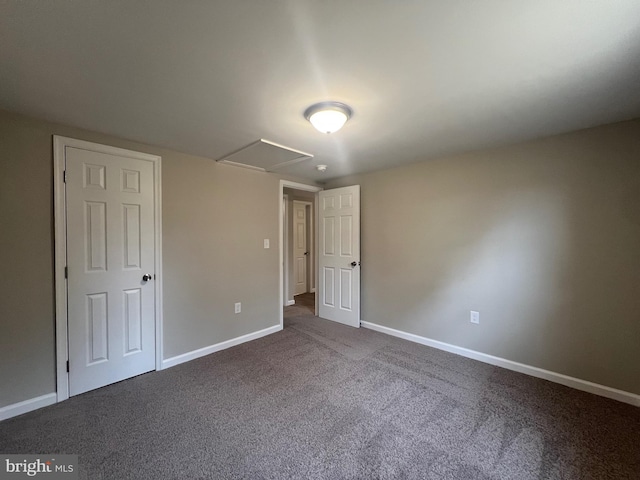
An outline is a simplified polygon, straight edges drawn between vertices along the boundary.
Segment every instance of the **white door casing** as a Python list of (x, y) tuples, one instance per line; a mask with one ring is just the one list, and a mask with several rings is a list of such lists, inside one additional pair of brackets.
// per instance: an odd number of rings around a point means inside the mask
[[(69, 371), (67, 379), (68, 395), (74, 395), (153, 370), (158, 366), (157, 344), (161, 339), (159, 327), (159, 287), (158, 282), (160, 251), (159, 232), (159, 157), (56, 137), (56, 153), (62, 156), (65, 178), (64, 216), (66, 220), (66, 265), (68, 269), (66, 288), (67, 311), (66, 318)], [(60, 350), (62, 332), (56, 331)], [(64, 398), (64, 392), (58, 391), (59, 400)], [(57, 322), (57, 331), (63, 322)], [(58, 351), (58, 364), (62, 352)], [(142, 279), (146, 273), (150, 278)]]
[(288, 215), (289, 210), (288, 205), (289, 200), (288, 195), (284, 194), (282, 199), (281, 208), (281, 219), (283, 231), (281, 233), (283, 244), (283, 250), (287, 253), (283, 256), (281, 264), (281, 271), (283, 274), (283, 292), (282, 303), (283, 307), (293, 304), (293, 300), (289, 301), (289, 261), (288, 248), (289, 244), (288, 237), (289, 228)]
[(293, 200), (293, 251), (294, 273), (295, 295), (297, 295), (308, 292), (308, 284), (307, 280), (309, 251), (308, 249), (306, 203)]
[(355, 327), (360, 327), (360, 185), (328, 190), (319, 192), (319, 240), (318, 269), (319, 279), (317, 287), (319, 293), (318, 306), (320, 317)]

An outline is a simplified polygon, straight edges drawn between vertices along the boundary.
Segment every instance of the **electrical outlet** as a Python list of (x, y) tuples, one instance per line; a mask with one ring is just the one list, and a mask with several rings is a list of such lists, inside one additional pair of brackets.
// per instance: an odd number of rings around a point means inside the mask
[(236, 314), (241, 313), (241, 304), (242, 303), (238, 302), (236, 303), (235, 304), (235, 312)]
[(480, 320), (480, 316), (479, 312), (475, 311), (470, 311), (470, 322), (475, 324), (479, 324)]

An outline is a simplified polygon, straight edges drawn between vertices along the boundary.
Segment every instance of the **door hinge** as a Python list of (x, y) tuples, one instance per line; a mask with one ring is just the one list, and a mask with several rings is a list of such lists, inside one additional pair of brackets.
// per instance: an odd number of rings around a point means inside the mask
[(66, 183), (66, 170), (64, 170), (63, 173), (63, 182)]
[(68, 277), (68, 268), (69, 267), (65, 266), (65, 279), (69, 278)]
[(66, 370), (68, 374), (69, 372), (69, 362), (67, 359), (66, 366)]

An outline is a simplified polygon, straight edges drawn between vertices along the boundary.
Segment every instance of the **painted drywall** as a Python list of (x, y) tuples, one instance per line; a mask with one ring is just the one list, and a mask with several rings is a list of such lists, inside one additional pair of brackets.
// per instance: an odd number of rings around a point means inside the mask
[[(278, 248), (279, 182), (280, 176), (219, 164), (210, 159), (192, 156), (0, 111), (0, 359), (0, 408), (55, 391), (55, 353), (53, 259), (53, 180), (52, 135), (56, 134), (162, 156), (164, 352), (165, 359), (247, 334), (279, 323), (279, 255)], [(234, 314), (234, 302), (242, 302), (242, 314)], [(264, 238), (270, 239), (271, 249), (263, 249)]]
[[(362, 320), (638, 394), (640, 392), (640, 120), (595, 128), (488, 151), (478, 152), (332, 181), (326, 188), (355, 184), (362, 185)], [(480, 311), (480, 325), (469, 322), (470, 309)]]

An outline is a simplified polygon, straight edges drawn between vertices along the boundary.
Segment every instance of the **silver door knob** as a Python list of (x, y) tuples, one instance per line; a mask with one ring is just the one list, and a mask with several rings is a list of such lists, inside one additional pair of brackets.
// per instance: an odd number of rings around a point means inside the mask
[(151, 280), (153, 278), (152, 274), (144, 274), (142, 278), (142, 280), (146, 282), (147, 281)]

